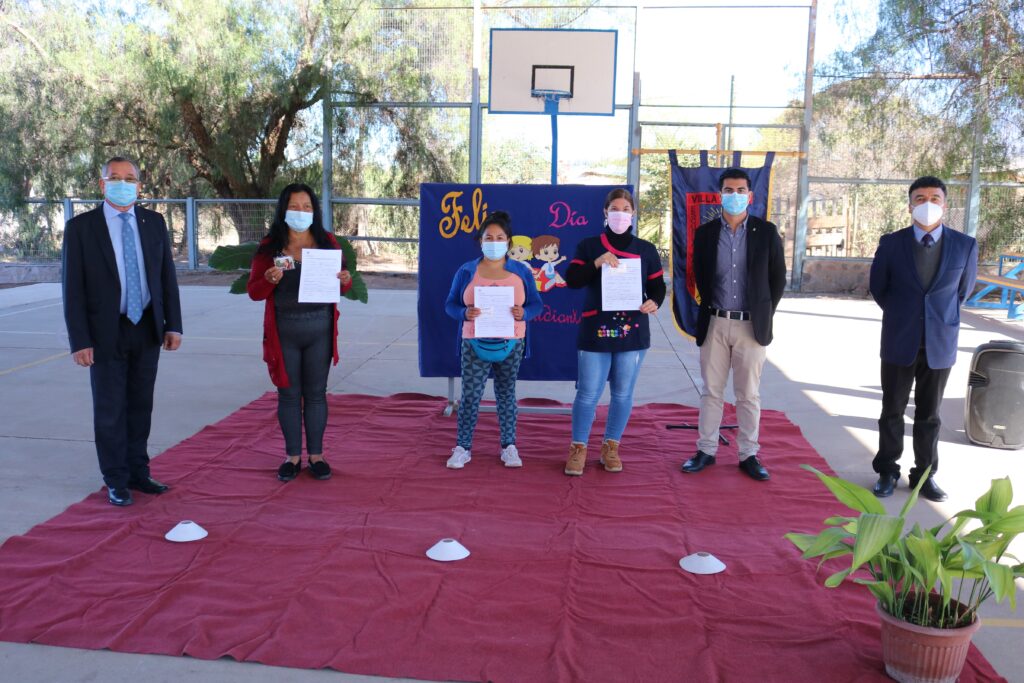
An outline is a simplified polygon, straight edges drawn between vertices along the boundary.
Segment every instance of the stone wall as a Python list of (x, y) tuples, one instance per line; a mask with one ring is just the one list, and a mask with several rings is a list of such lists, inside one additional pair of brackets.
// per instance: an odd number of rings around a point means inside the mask
[(61, 264), (57, 263), (34, 264), (28, 263), (0, 263), (0, 284), (10, 284), (52, 282), (61, 282)]
[(839, 294), (869, 297), (868, 287), (871, 258), (843, 258), (806, 256), (803, 262), (802, 284), (801, 292), (806, 293)]

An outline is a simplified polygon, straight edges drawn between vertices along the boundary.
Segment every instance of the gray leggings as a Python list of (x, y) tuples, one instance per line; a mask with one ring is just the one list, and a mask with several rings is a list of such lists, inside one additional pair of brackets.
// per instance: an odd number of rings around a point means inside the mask
[(292, 457), (301, 455), (303, 421), (305, 425), (307, 454), (320, 456), (323, 452), (323, 437), (327, 420), (326, 389), (333, 349), (333, 310), (318, 309), (313, 311), (277, 311), (277, 325), (282, 354), (290, 386), (278, 389), (278, 418), (285, 441), (287, 456)]

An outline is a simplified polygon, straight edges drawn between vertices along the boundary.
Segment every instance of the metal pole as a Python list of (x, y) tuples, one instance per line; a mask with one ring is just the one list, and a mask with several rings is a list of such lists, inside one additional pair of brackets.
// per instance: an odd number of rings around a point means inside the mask
[(482, 15), (481, 0), (473, 0), (473, 41), (472, 86), (469, 131), (469, 182), (475, 184), (480, 183), (482, 176), (482, 108), (480, 88), (480, 74), (482, 58)]
[(548, 100), (545, 102), (546, 110), (551, 114), (551, 128), (552, 132), (551, 155), (551, 185), (557, 185), (557, 120), (558, 100)]
[[(629, 131), (630, 136), (628, 152), (627, 177), (627, 183), (633, 186), (634, 196), (639, 196), (640, 184), (640, 155), (632, 152), (641, 148), (642, 136), (642, 130), (639, 120), (639, 110), (641, 98), (640, 72), (634, 72), (632, 101), (630, 109)], [(639, 224), (639, 217), (637, 223)]]
[(734, 96), (734, 91), (735, 77), (734, 75), (730, 77), (730, 89), (728, 127), (726, 142), (726, 149), (733, 149), (733, 118)]
[(329, 233), (333, 233), (333, 211), (332, 206), (333, 178), (333, 100), (330, 87), (325, 87), (326, 94), (322, 101), (323, 122), (322, 145), (322, 187), (321, 206), (323, 227)]
[(64, 198), (62, 202), (63, 206), (64, 217), (65, 223), (69, 222), (74, 216), (72, 201), (70, 198)]
[(480, 76), (478, 67), (472, 69), (472, 103), (470, 112), (469, 131), (470, 138), (469, 143), (469, 183), (474, 184), (480, 183), (482, 175), (482, 109), (480, 97)]
[(812, 122), (813, 104), (813, 84), (814, 52), (816, 24), (817, 0), (812, 0), (809, 9), (804, 95), (804, 110), (803, 123), (800, 133), (800, 149), (801, 155), (798, 160), (798, 177), (797, 196), (798, 210), (795, 233), (791, 282), (791, 289), (800, 291), (802, 283), (802, 269), (807, 236), (809, 185), (809, 142)]
[(189, 268), (192, 270), (198, 270), (198, 248), (196, 212), (196, 206), (195, 197), (186, 197), (185, 204), (186, 233), (187, 237)]

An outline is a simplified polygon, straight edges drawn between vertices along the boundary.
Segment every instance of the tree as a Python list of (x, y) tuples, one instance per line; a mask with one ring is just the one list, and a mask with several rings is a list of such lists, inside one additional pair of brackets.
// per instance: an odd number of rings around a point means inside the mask
[(877, 27), (873, 34), (851, 50), (840, 53), (817, 74), (831, 83), (845, 83), (847, 99), (863, 104), (868, 123), (876, 127), (875, 142), (885, 145), (894, 140), (887, 119), (892, 110), (872, 111), (871, 105), (882, 105), (897, 96), (915, 103), (920, 111), (933, 115), (931, 131), (919, 126), (918, 131), (931, 134), (930, 149), (922, 149), (919, 155), (929, 157), (929, 165), (945, 176), (968, 171), (975, 133), (983, 143), (977, 148), (981, 167), (1004, 168), (1009, 158), (1021, 152), (1021, 140), (1024, 129), (1024, 3), (1020, 0), (880, 0)]

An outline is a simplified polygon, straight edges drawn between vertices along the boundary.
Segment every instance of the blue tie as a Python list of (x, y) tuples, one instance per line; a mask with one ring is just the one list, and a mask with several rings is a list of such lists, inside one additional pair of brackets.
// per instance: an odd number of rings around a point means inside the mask
[(126, 314), (133, 324), (137, 324), (142, 316), (142, 298), (140, 274), (134, 234), (132, 230), (130, 221), (131, 217), (127, 211), (119, 214), (123, 222), (122, 227), (122, 238), (123, 256), (125, 271), (126, 301)]
[(931, 248), (934, 243), (934, 239), (930, 234), (926, 233), (921, 239), (922, 245), (926, 248)]

